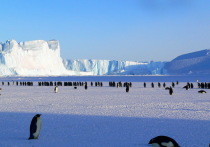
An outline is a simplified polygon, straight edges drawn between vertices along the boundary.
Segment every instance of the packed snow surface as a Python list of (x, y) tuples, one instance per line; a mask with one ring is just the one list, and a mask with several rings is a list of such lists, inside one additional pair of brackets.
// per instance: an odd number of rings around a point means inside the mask
[[(44, 147), (48, 146), (55, 147), (65, 147), (69, 146), (74, 147), (146, 147), (150, 139), (156, 136), (165, 135), (174, 139), (179, 143), (181, 147), (207, 147), (210, 142), (210, 90), (206, 88), (207, 94), (199, 94), (198, 91), (196, 80), (203, 82), (209, 82), (209, 77), (192, 77), (142, 76), (117, 76), (91, 77), (88, 76), (84, 77), (38, 77), (34, 78), (14, 77), (0, 78), (4, 81), (4, 85), (0, 82), (1, 87), (0, 114), (1, 118), (0, 125), (0, 146), (4, 147)], [(73, 86), (58, 86), (58, 93), (54, 93), (54, 86), (38, 86), (38, 81), (83, 81), (88, 83), (88, 88), (86, 91), (83, 86), (79, 86), (75, 90)], [(29, 136), (29, 128), (32, 117), (38, 113), (42, 114), (42, 129), (38, 140), (26, 140)], [(127, 94), (124, 87), (109, 87), (109, 81), (124, 82), (132, 81), (132, 86)], [(173, 95), (169, 95), (168, 91), (162, 87), (158, 89), (157, 82), (166, 82), (166, 86), (171, 86), (171, 82), (175, 82), (179, 80), (179, 84), (175, 86)], [(16, 81), (34, 81), (34, 86), (16, 86)], [(103, 87), (90, 86), (90, 81), (103, 81)], [(193, 89), (186, 90), (182, 88), (187, 82), (191, 82), (195, 85)], [(147, 87), (143, 88), (143, 81), (146, 81)], [(151, 89), (151, 82), (154, 82), (155, 87)]]

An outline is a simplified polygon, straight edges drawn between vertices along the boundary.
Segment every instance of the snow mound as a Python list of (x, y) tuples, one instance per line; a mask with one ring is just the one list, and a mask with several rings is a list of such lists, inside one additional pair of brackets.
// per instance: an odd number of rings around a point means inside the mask
[(168, 72), (170, 74), (180, 74), (178, 75), (185, 74), (191, 74), (195, 75), (202, 74), (210, 74), (210, 54), (210, 50), (208, 49), (204, 50), (203, 50), (191, 53), (186, 54), (179, 56), (170, 62), (166, 63), (165, 68)]

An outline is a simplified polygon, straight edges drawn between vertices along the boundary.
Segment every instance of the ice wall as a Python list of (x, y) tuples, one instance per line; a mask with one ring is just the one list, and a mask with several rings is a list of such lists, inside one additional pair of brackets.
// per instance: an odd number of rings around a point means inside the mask
[(165, 62), (141, 62), (127, 61), (105, 60), (63, 60), (60, 56), (60, 46), (58, 40), (43, 41), (45, 40), (36, 40), (32, 41), (20, 42), (19, 43), (14, 40), (9, 40), (4, 43), (0, 43), (0, 76), (12, 76), (16, 75), (21, 76), (54, 76), (77, 75), (148, 75), (165, 74), (164, 67)]
[(55, 40), (46, 41), (42, 40), (39, 40), (23, 42), (18, 43), (14, 40), (9, 40), (5, 42), (7, 43), (0, 43), (0, 74), (3, 75), (10, 75), (31, 76), (48, 76), (69, 75), (74, 74), (74, 72), (68, 71), (64, 66), (62, 62), (62, 58), (60, 56), (60, 49), (59, 42)]
[(164, 67), (165, 62), (152, 62), (154, 61), (148, 62), (142, 62), (126, 61), (106, 60), (89, 60), (83, 59), (85, 60), (64, 60), (63, 62), (65, 66), (68, 70), (71, 70), (79, 72), (87, 72), (92, 75), (149, 75), (166, 74), (166, 70), (165, 72)]

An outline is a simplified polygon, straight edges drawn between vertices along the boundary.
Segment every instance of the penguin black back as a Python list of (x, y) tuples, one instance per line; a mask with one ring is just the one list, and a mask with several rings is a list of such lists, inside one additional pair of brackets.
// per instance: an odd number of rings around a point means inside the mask
[(172, 95), (173, 94), (173, 90), (171, 86), (169, 89), (169, 94)]
[(41, 125), (41, 117), (40, 119), (41, 114), (37, 114), (32, 118), (30, 126), (30, 135), (28, 139), (38, 139), (39, 133), (40, 133)]
[(146, 83), (144, 81), (144, 88), (146, 88)]
[(180, 147), (178, 143), (173, 139), (167, 136), (158, 136), (150, 140), (148, 144), (157, 145), (159, 145), (161, 147), (170, 147), (168, 146), (173, 147)]
[(151, 86), (153, 89), (154, 87), (154, 83), (152, 81)]
[(200, 90), (200, 91), (197, 92), (199, 93), (208, 93), (204, 90)]
[(87, 84), (85, 84), (85, 90), (87, 90), (88, 86), (87, 88)]
[(126, 86), (126, 92), (129, 92), (129, 86)]

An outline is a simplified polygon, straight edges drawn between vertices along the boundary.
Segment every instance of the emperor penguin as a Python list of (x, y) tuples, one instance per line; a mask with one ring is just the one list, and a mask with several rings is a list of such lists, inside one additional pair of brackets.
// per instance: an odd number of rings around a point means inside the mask
[(150, 140), (148, 144), (151, 144), (155, 147), (180, 147), (178, 143), (173, 139), (169, 137), (165, 136), (158, 136)]
[(173, 94), (173, 90), (171, 86), (169, 89), (169, 94), (172, 95)]
[(208, 93), (204, 90), (200, 90), (200, 91), (197, 92), (199, 93), (203, 93), (201, 94), (206, 93)]
[(129, 92), (129, 86), (126, 86), (126, 92)]
[(58, 86), (55, 86), (54, 91), (56, 94), (58, 91)]
[(146, 83), (144, 81), (144, 88), (146, 88)]
[(30, 135), (28, 139), (30, 140), (31, 139), (38, 139), (40, 132), (42, 124), (42, 121), (40, 115), (41, 117), (41, 114), (37, 114), (32, 118), (30, 126)]
[(87, 88), (87, 84), (85, 84), (85, 90), (87, 90), (88, 86)]

